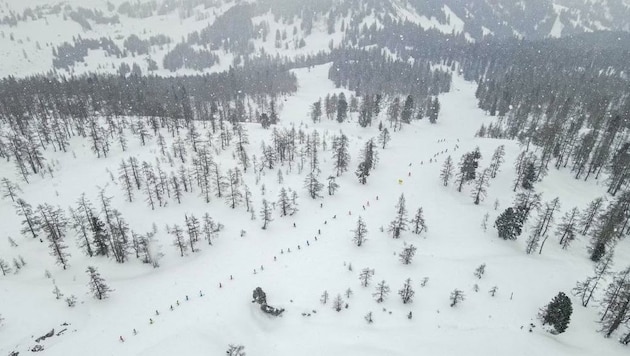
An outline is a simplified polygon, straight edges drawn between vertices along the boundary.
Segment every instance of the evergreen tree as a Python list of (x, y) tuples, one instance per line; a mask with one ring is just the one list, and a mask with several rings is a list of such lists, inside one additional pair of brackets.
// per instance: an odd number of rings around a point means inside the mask
[(322, 197), (320, 194), (321, 190), (323, 189), (324, 185), (318, 181), (317, 177), (314, 172), (310, 172), (307, 176), (304, 182), (304, 186), (308, 191), (308, 192), (312, 199), (320, 198)]
[(439, 115), (440, 109), (440, 103), (437, 97), (436, 97), (432, 100), (433, 101), (429, 100), (430, 104), (430, 106), (428, 110), (428, 115), (430, 123), (435, 124), (437, 121)]
[(363, 287), (367, 287), (369, 284), (373, 275), (374, 275), (374, 269), (364, 268), (361, 272), (359, 276), (360, 282)]
[(607, 338), (624, 323), (630, 318), (630, 267), (626, 269), (616, 274), (612, 281), (605, 292), (601, 304), (603, 310), (599, 313), (602, 315), (600, 319), (601, 330)]
[(412, 287), (411, 279), (409, 278), (405, 280), (405, 282), (403, 286), (398, 292), (401, 297), (404, 304), (406, 304), (412, 302), (413, 297), (415, 293)]
[(180, 255), (182, 258), (187, 250), (187, 245), (185, 240), (184, 237), (182, 228), (176, 224), (171, 228), (170, 229), (167, 225), (167, 231), (172, 235), (173, 235), (174, 240), (173, 241), (173, 246), (175, 246), (179, 249), (180, 253)]
[(582, 282), (578, 281), (575, 288), (572, 291), (573, 295), (580, 297), (583, 306), (586, 307), (592, 299), (600, 284), (610, 273), (610, 269), (612, 268), (614, 251), (610, 250), (594, 267), (594, 276), (585, 278), (587, 279)]
[(342, 300), (341, 294), (337, 294), (337, 295), (333, 301), (332, 305), (334, 310), (338, 312), (339, 312), (343, 309), (344, 303), (343, 298)]
[(478, 167), (478, 163), (481, 158), (481, 154), (478, 146), (474, 151), (467, 153), (463, 155), (459, 165), (459, 171), (457, 176), (458, 188), (458, 192), (460, 192), (464, 184), (475, 179), (476, 177), (476, 170)]
[(384, 280), (377, 284), (376, 290), (373, 294), (373, 295), (378, 303), (379, 303), (383, 302), (388, 295), (390, 291), (389, 287)]
[(471, 194), (474, 200), (474, 204), (477, 205), (484, 199), (487, 194), (487, 189), (489, 185), (490, 175), (490, 169), (484, 169), (480, 175), (476, 178), (474, 189)]
[(554, 334), (559, 334), (564, 332), (568, 327), (573, 309), (571, 301), (563, 292), (559, 292), (548, 305), (540, 310), (539, 317), (543, 325), (549, 324), (554, 328), (550, 332)]
[(452, 307), (454, 307), (460, 303), (464, 300), (465, 300), (465, 296), (463, 292), (464, 291), (458, 290), (460, 289), (456, 289), (452, 291), (450, 297), (451, 304), (449, 305)]
[(575, 207), (570, 211), (563, 216), (562, 221), (558, 226), (556, 230), (556, 235), (559, 239), (559, 243), (565, 250), (574, 239), (575, 239), (579, 213), (579, 209)]
[(113, 291), (110, 287), (106, 285), (105, 281), (100, 275), (96, 268), (92, 266), (88, 266), (86, 270), (89, 276), (89, 281), (88, 285), (90, 288), (90, 290), (94, 297), (100, 300), (105, 299), (109, 297), (109, 293)]
[(427, 230), (427, 229), (423, 214), (423, 210), (420, 206), (417, 211), (414, 217), (411, 221), (413, 228), (412, 232), (415, 234), (421, 234), (422, 232)]
[(322, 102), (321, 97), (318, 101), (314, 102), (311, 106), (311, 119), (312, 119), (314, 123), (321, 121), (322, 111)]
[(3, 177), (0, 181), (0, 186), (2, 187), (3, 197), (11, 199), (12, 202), (15, 202), (17, 197), (17, 193), (22, 191), (20, 187), (15, 183), (11, 182), (10, 180), (5, 177)]
[(416, 247), (411, 244), (403, 249), (401, 253), (399, 253), (399, 258), (402, 263), (406, 265), (410, 264), (412, 260), (415, 255), (416, 249), (417, 251)]
[(361, 247), (363, 243), (367, 240), (366, 236), (368, 231), (366, 225), (361, 216), (360, 215), (357, 222), (357, 226), (355, 230), (353, 230), (354, 234), (353, 240), (357, 246)]
[(493, 154), (489, 168), (490, 170), (490, 176), (491, 178), (495, 178), (500, 169), (501, 166), (504, 161), (505, 151), (505, 145), (501, 145), (496, 148), (496, 149)]
[(339, 123), (340, 123), (344, 122), (347, 118), (348, 103), (347, 102), (344, 93), (341, 93), (338, 98), (337, 109), (337, 114), (336, 118)]
[(109, 236), (107, 232), (105, 224), (96, 216), (91, 216), (92, 221), (91, 225), (92, 231), (92, 238), (94, 243), (95, 249), (94, 253), (98, 256), (105, 256), (109, 257), (110, 246), (109, 245)]
[(7, 262), (1, 258), (0, 259), (0, 272), (2, 272), (2, 275), (5, 276), (10, 273), (11, 273), (12, 270), (11, 269)]
[(328, 177), (328, 194), (330, 195), (334, 195), (336, 191), (339, 187), (339, 185), (340, 184), (336, 183), (336, 177), (331, 175), (331, 176)]
[(71, 255), (66, 250), (68, 248), (64, 241), (67, 222), (61, 209), (55, 209), (51, 206), (47, 204), (37, 206), (38, 213), (42, 222), (42, 229), (44, 232), (49, 243), (49, 247), (51, 250), (51, 254), (56, 260), (57, 264), (61, 265), (65, 271), (68, 266), (68, 259)]
[(486, 265), (487, 264), (483, 263), (475, 270), (474, 275), (480, 280), (485, 273), (485, 269)]
[(334, 137), (332, 146), (333, 150), (333, 162), (337, 177), (341, 175), (343, 172), (347, 171), (350, 159), (348, 148), (349, 144), (347, 136), (341, 132), (340, 136)]
[(396, 206), (396, 217), (390, 224), (388, 231), (392, 233), (392, 237), (396, 239), (400, 237), (402, 232), (406, 231), (408, 228), (408, 223), (406, 206), (405, 201), (404, 194), (401, 195)]
[(451, 156), (449, 155), (444, 162), (440, 174), (440, 178), (444, 186), (448, 186), (449, 182), (453, 175), (454, 167), (453, 165)]
[(198, 242), (200, 233), (201, 233), (200, 228), (199, 220), (195, 216), (191, 214), (189, 218), (186, 214), (185, 216), (186, 230), (189, 240), (189, 245), (192, 253), (198, 251), (195, 247), (196, 242)]
[(25, 235), (32, 235), (33, 238), (36, 238), (41, 228), (41, 221), (39, 217), (33, 212), (31, 205), (19, 197), (16, 202), (16, 206), (17, 214), (25, 218), (21, 222), (22, 228), (21, 233)]
[(411, 118), (414, 110), (414, 103), (413, 98), (409, 94), (406, 99), (402, 110), (400, 115), (400, 119), (403, 123), (408, 124), (411, 122)]
[(599, 197), (589, 203), (589, 205), (581, 215), (579, 224), (580, 228), (580, 233), (584, 235), (588, 234), (589, 230), (593, 225), (600, 213), (604, 202), (603, 198)]
[(529, 161), (525, 166), (524, 171), (521, 178), (521, 187), (524, 189), (529, 190), (533, 190), (537, 175), (536, 170), (536, 169), (534, 162)]
[(79, 238), (78, 243), (79, 247), (85, 250), (85, 252), (89, 257), (93, 257), (94, 253), (92, 248), (92, 244), (89, 237), (90, 229), (90, 224), (85, 216), (77, 212), (71, 208), (69, 208), (70, 215), (72, 219), (71, 226), (73, 230), (77, 233)]
[(244, 346), (242, 345), (234, 345), (230, 344), (229, 346), (228, 344), (228, 349), (226, 352), (227, 356), (246, 356), (246, 354), (244, 350)]
[(498, 236), (505, 240), (515, 240), (520, 235), (522, 228), (522, 224), (523, 224), (519, 215), (512, 207), (508, 207), (505, 211), (498, 216), (495, 222), (495, 227), (497, 228)]
[(284, 216), (291, 215), (293, 210), (292, 203), (285, 188), (283, 187), (282, 187), (279, 194), (278, 203), (280, 210), (280, 216)]
[(260, 216), (263, 220), (263, 224), (262, 229), (267, 229), (268, 224), (273, 220), (271, 216), (272, 215), (271, 208), (268, 203), (266, 199), (262, 199), (262, 204), (263, 206), (260, 212)]
[(378, 140), (381, 145), (382, 149), (385, 149), (387, 144), (391, 141), (391, 136), (387, 128), (383, 128), (383, 130), (381, 130), (379, 136), (378, 135)]

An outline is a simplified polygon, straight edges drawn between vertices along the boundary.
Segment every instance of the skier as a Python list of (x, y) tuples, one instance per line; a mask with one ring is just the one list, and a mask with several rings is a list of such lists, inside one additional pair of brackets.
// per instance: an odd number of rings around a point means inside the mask
[(230, 280), (233, 280), (233, 276), (231, 274), (230, 276)]
[(409, 318), (407, 319), (412, 319), (412, 312), (410, 311), (407, 317)]
[(137, 331), (134, 327), (133, 332), (134, 333), (132, 334), (137, 335)]
[(125, 342), (124, 337), (123, 339), (122, 334), (119, 338), (121, 342)]
[(378, 194), (376, 197), (376, 200), (379, 200)]
[(323, 203), (320, 203), (320, 208), (323, 208)]
[(317, 241), (317, 236), (314, 237), (315, 241)]
[(301, 249), (300, 246), (300, 245), (297, 246), (298, 248), (299, 251)]
[(153, 324), (154, 322), (152, 318), (150, 318), (150, 324)]
[(363, 210), (366, 210), (365, 205), (362, 206)]
[(205, 296), (204, 295), (200, 289), (199, 294), (199, 296), (201, 297)]
[(411, 172), (409, 170), (408, 174), (409, 178), (411, 176)]
[(318, 229), (318, 234), (321, 235), (321, 229)]
[(170, 310), (173, 311), (174, 309), (172, 305), (170, 305)]
[(186, 302), (187, 301), (189, 301), (189, 298), (187, 294), (185, 297)]
[(333, 217), (333, 219), (336, 219), (336, 213)]
[(367, 206), (369, 207), (370, 206), (369, 199), (366, 203)]
[(155, 310), (156, 317), (157, 316), (159, 316), (160, 315), (158, 310)]
[(176, 301), (177, 306), (181, 305), (180, 304), (179, 300)]
[(274, 257), (274, 261), (278, 260), (277, 259), (275, 255)]
[(308, 247), (309, 245), (310, 247), (310, 244), (308, 240), (306, 242)]
[(293, 225), (294, 229), (296, 227), (296, 223), (294, 221)]

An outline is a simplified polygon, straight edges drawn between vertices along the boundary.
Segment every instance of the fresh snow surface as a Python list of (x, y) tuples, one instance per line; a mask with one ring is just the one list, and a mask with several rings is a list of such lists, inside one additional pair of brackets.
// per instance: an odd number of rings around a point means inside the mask
[[(328, 65), (294, 70), (299, 80), (299, 92), (281, 101), (280, 126), (319, 131), (328, 148), (320, 153), (321, 181), (333, 173), (330, 146), (332, 136), (341, 130), (351, 139), (351, 168), (337, 180), (341, 187), (337, 194), (312, 201), (303, 187), (304, 174), (283, 165), (284, 185), (299, 192), (299, 212), (291, 217), (280, 217), (277, 209), (267, 230), (261, 230), (261, 218), (251, 221), (243, 206), (232, 210), (218, 197), (206, 205), (194, 192), (185, 195), (181, 206), (171, 200), (166, 208), (149, 209), (138, 192), (135, 203), (126, 203), (121, 187), (109, 179), (108, 170), (116, 173), (120, 160), (132, 155), (153, 163), (160, 153), (154, 138), (144, 148), (129, 134), (130, 150), (123, 153), (115, 144), (108, 158), (96, 159), (85, 140), (73, 139), (70, 153), (46, 152), (47, 161), (56, 163), (55, 178), (34, 178), (30, 185), (22, 184), (24, 199), (34, 206), (45, 202), (67, 208), (84, 192), (95, 205), (99, 186), (105, 189), (134, 231), (145, 233), (155, 221), (164, 255), (161, 268), (154, 269), (133, 259), (122, 265), (106, 259), (84, 257), (74, 244), (74, 233), (69, 231), (66, 240), (72, 254), (68, 271), (56, 266), (44, 243), (19, 235), (19, 221), (9, 200), (0, 200), (0, 236), (12, 236), (20, 246), (12, 249), (4, 237), (0, 242), (0, 257), (10, 260), (20, 254), (28, 263), (19, 274), (0, 278), (0, 311), (6, 320), (0, 328), (0, 354), (5, 355), (14, 350), (26, 355), (37, 337), (67, 322), (67, 332), (43, 341), (44, 355), (221, 355), (230, 343), (244, 345), (248, 355), (572, 355), (626, 355), (627, 349), (597, 333), (597, 309), (581, 307), (576, 299), (571, 323), (566, 333), (554, 336), (539, 328), (527, 332), (539, 309), (561, 290), (568, 294), (576, 281), (591, 273), (583, 238), (577, 240), (569, 250), (562, 250), (552, 236), (541, 254), (525, 255), (526, 230), (518, 241), (501, 241), (491, 226), (486, 233), (479, 227), (485, 213), (490, 213), (490, 223), (512, 200), (513, 162), (520, 149), (515, 142), (472, 137), (480, 125), (493, 120), (476, 107), (475, 86), (454, 75), (451, 92), (440, 96), (442, 110), (437, 125), (418, 120), (394, 133), (389, 147), (379, 151), (379, 160), (366, 185), (359, 184), (353, 172), (359, 161), (359, 150), (367, 139), (377, 136), (377, 125), (361, 129), (354, 121), (342, 124), (327, 120), (313, 125), (307, 114), (309, 105), (328, 93), (350, 92), (335, 88), (327, 78)], [(443, 187), (438, 177), (441, 164), (449, 153), (457, 163), (461, 155), (479, 146), (483, 155), (480, 167), (486, 167), (496, 146), (506, 145), (506, 162), (497, 178), (492, 181), (488, 198), (478, 206), (473, 204), (467, 188), (459, 194), (452, 185)], [(184, 213), (200, 217), (206, 212), (226, 226), (211, 246), (200, 242), (198, 251), (181, 258), (164, 226), (184, 223)], [(547, 201), (559, 195), (564, 212), (575, 206), (583, 208), (589, 200), (604, 193), (602, 187), (572, 179), (566, 172), (552, 170), (538, 187)], [(418, 207), (423, 207), (429, 231), (418, 236), (406, 231), (398, 241), (387, 235), (387, 225), (394, 217), (398, 196), (405, 194), (410, 219)], [(277, 168), (265, 171), (258, 185), (251, 170), (244, 177), (253, 194), (256, 211), (261, 207), (263, 183), (267, 200), (278, 200)], [(95, 265), (114, 291), (108, 300), (98, 301), (88, 295), (86, 266)], [(281, 318), (264, 315), (251, 301), (253, 288), (262, 287), (270, 304), (287, 309)], [(271, 131), (254, 124), (245, 124), (250, 136), (249, 154), (257, 154), (262, 139), (269, 144)], [(318, 301), (325, 289), (332, 298), (350, 288), (349, 308), (338, 312)], [(359, 215), (367, 221), (368, 241), (360, 248), (350, 241)], [(412, 304), (403, 304), (397, 294), (405, 279), (411, 277), (416, 294)], [(384, 279), (392, 290), (385, 303), (376, 303), (372, 296), (375, 284)], [(69, 308), (52, 294), (52, 279), (66, 295), (77, 295), (78, 306)], [(400, 264), (397, 255), (407, 243), (419, 248), (411, 265)], [(230, 149), (215, 157), (224, 172), (236, 165)], [(364, 267), (376, 269), (370, 287), (361, 287), (357, 276)], [(467, 299), (455, 308), (449, 307), (449, 293), (456, 288), (463, 290)], [(17, 181), (12, 163), (0, 162), (1, 174)], [(487, 263), (486, 274), (479, 281), (472, 273), (481, 263)], [(620, 245), (618, 261), (628, 260), (627, 250)], [(372, 310), (374, 323), (368, 325), (362, 317)], [(497, 285), (498, 294), (492, 298), (487, 290)], [(425, 287), (419, 286), (424, 276), (430, 279)], [(492, 207), (496, 198), (501, 203), (498, 211)], [(51, 280), (43, 276), (46, 269), (53, 275)], [(167, 162), (161, 162), (162, 168), (171, 170)]]

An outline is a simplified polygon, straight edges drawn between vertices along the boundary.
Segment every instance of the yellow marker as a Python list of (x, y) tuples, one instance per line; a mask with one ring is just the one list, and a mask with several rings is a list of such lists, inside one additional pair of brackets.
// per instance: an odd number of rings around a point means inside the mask
[(400, 178), (398, 181), (399, 184), (402, 184), (403, 182), (402, 178), (401, 180)]

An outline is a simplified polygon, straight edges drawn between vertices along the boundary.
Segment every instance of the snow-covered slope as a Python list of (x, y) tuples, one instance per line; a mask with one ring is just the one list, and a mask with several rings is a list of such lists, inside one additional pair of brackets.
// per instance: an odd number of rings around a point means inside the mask
[[(299, 210), (294, 216), (280, 217), (278, 208), (273, 210), (273, 220), (265, 231), (259, 217), (253, 221), (243, 205), (231, 210), (219, 197), (206, 204), (197, 192), (184, 194), (182, 205), (170, 200), (167, 207), (150, 210), (139, 191), (135, 202), (128, 203), (117, 180), (111, 182), (108, 172), (116, 172), (121, 159), (132, 156), (154, 163), (157, 157), (166, 171), (174, 169), (163, 159), (154, 137), (145, 147), (131, 135), (128, 153), (114, 146), (108, 158), (95, 159), (87, 141), (75, 139), (68, 154), (47, 152), (47, 160), (56, 162), (54, 177), (39, 178), (23, 188), (23, 198), (34, 205), (45, 202), (67, 208), (84, 192), (95, 202), (99, 187), (105, 189), (134, 231), (146, 232), (156, 223), (158, 241), (165, 256), (157, 270), (134, 259), (122, 265), (104, 258), (85, 258), (73, 243), (74, 233), (69, 233), (70, 267), (65, 271), (55, 264), (43, 242), (19, 236), (19, 221), (9, 200), (0, 201), (0, 236), (12, 236), (19, 246), (11, 248), (6, 240), (0, 241), (0, 258), (24, 257), (27, 263), (18, 274), (0, 277), (0, 311), (6, 320), (0, 328), (0, 354), (15, 351), (26, 354), (36, 338), (52, 329), (67, 331), (41, 342), (47, 355), (122, 355), (223, 354), (230, 343), (242, 344), (250, 355), (408, 355), (420, 352), (435, 355), (520, 355), (543, 354), (564, 355), (625, 354), (628, 350), (596, 333), (596, 310), (575, 305), (569, 331), (555, 337), (538, 328), (528, 331), (537, 313), (559, 290), (567, 292), (592, 269), (581, 238), (568, 250), (562, 250), (556, 240), (550, 240), (543, 254), (525, 255), (523, 237), (516, 241), (500, 240), (491, 226), (485, 233), (479, 225), (487, 212), (491, 220), (512, 201), (511, 183), (514, 175), (511, 165), (520, 149), (515, 142), (472, 138), (479, 125), (492, 120), (477, 108), (473, 85), (455, 76), (451, 92), (439, 97), (443, 108), (437, 124), (417, 120), (396, 133), (387, 148), (379, 150), (379, 161), (366, 186), (359, 183), (351, 170), (337, 179), (341, 187), (335, 195), (312, 200), (303, 187), (304, 176), (294, 164), (263, 170), (259, 182), (251, 170), (244, 175), (257, 213), (264, 198), (275, 202), (282, 186), (298, 191)], [(326, 121), (314, 124), (307, 119), (308, 106), (325, 93), (343, 92), (326, 79), (329, 64), (296, 70), (301, 90), (281, 102), (280, 127), (317, 131), (328, 147), (320, 151), (321, 179), (333, 174), (330, 141), (341, 129), (350, 139), (351, 167), (356, 167), (363, 142), (378, 135), (376, 126), (360, 129), (353, 114), (351, 122)], [(477, 207), (466, 189), (459, 194), (453, 186), (443, 187), (438, 177), (441, 164), (449, 154), (455, 159), (479, 146), (483, 156), (481, 167), (487, 166), (493, 151), (498, 145), (506, 146), (506, 163), (491, 184), (488, 198)], [(181, 257), (164, 225), (183, 224), (185, 214), (199, 217), (207, 212), (226, 227), (210, 246), (200, 241), (197, 252)], [(566, 173), (552, 171), (539, 187), (546, 201), (559, 195), (564, 212), (574, 206), (582, 207), (592, 198), (602, 194), (602, 188), (567, 177)], [(418, 235), (406, 231), (400, 239), (392, 239), (387, 229), (400, 194), (405, 195), (410, 218), (418, 207), (423, 207), (429, 231)], [(95, 265), (114, 290), (108, 300), (97, 301), (88, 294), (86, 266)], [(251, 301), (252, 290), (260, 285), (265, 291), (270, 304), (287, 309), (281, 318), (266, 317)], [(247, 123), (251, 150), (270, 140), (271, 132)], [(359, 248), (350, 241), (359, 215), (367, 222), (368, 241)], [(413, 303), (403, 304), (396, 293), (409, 277), (416, 292)], [(385, 280), (392, 292), (384, 303), (377, 303), (372, 296), (376, 283)], [(339, 293), (348, 307), (337, 312), (319, 300), (325, 290), (332, 300)], [(52, 295), (53, 281), (66, 296), (77, 295), (78, 305), (71, 309)], [(410, 243), (419, 249), (411, 265), (403, 265), (396, 255)], [(228, 149), (215, 157), (224, 171), (237, 165)], [(376, 270), (370, 287), (361, 287), (358, 276), (363, 267)], [(449, 294), (456, 288), (463, 291), (467, 298), (457, 307), (449, 307)], [(0, 162), (1, 174), (17, 181), (10, 163)], [(478, 280), (472, 273), (482, 262), (487, 264), (485, 276)], [(374, 323), (368, 325), (363, 316), (372, 311)], [(619, 257), (628, 256), (624, 246), (619, 247)], [(277, 169), (283, 171), (283, 183), (278, 183)], [(499, 289), (493, 298), (488, 291), (495, 286)], [(353, 292), (349, 298), (343, 294), (349, 289)], [(161, 134), (172, 140), (164, 128)]]

